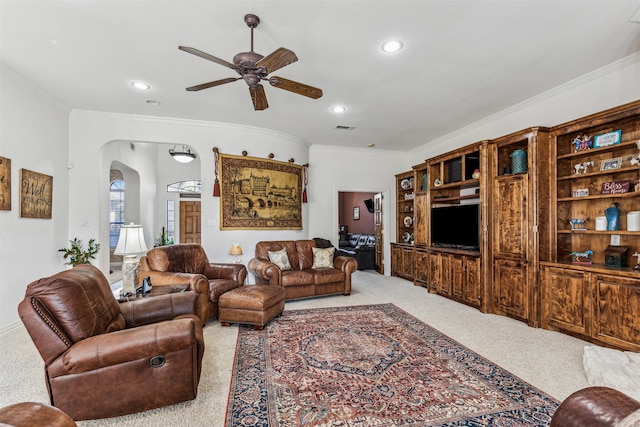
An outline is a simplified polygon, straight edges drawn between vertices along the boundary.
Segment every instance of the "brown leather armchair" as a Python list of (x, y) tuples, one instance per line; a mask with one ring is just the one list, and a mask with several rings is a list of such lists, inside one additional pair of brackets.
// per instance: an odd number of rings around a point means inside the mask
[(247, 273), (246, 267), (242, 264), (224, 263), (210, 263), (202, 246), (198, 244), (179, 244), (152, 248), (140, 261), (140, 281), (145, 277), (150, 277), (153, 286), (188, 284), (197, 296), (196, 305), (196, 313), (200, 318), (203, 325), (210, 319), (218, 316), (218, 298), (225, 292), (243, 285), (246, 279)]
[(55, 407), (34, 402), (22, 402), (4, 407), (0, 410), (0, 426), (25, 427), (43, 426), (52, 427), (77, 427), (75, 421), (61, 410)]
[(197, 394), (204, 344), (200, 319), (194, 315), (195, 297), (192, 291), (138, 299), (120, 304), (116, 300), (105, 277), (96, 267), (88, 265), (79, 266), (33, 282), (27, 287), (25, 299), (18, 306), (19, 315), (44, 361), (45, 380), (51, 403), (76, 420), (103, 418), (133, 413), (194, 399)]
[(575, 392), (562, 402), (553, 415), (550, 426), (555, 427), (608, 427), (637, 426), (640, 418), (635, 412), (640, 410), (640, 402), (621, 392), (611, 388), (599, 386), (594, 386), (582, 389)]

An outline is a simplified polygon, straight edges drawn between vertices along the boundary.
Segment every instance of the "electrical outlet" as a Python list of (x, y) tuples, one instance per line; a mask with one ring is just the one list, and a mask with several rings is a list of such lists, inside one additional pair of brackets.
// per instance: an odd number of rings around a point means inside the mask
[(612, 236), (611, 234), (611, 239), (610, 244), (613, 246), (619, 246), (620, 244), (620, 235), (613, 234)]

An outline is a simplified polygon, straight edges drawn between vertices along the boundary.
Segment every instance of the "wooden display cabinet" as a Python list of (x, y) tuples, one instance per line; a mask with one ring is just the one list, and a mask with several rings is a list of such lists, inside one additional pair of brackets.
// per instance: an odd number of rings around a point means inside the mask
[[(551, 252), (550, 261), (541, 263), (543, 275), (542, 280), (541, 323), (543, 327), (563, 331), (600, 344), (633, 351), (640, 351), (640, 318), (636, 315), (640, 304), (640, 270), (633, 269), (637, 259), (629, 255), (640, 250), (640, 231), (627, 231), (626, 213), (640, 209), (640, 191), (634, 191), (634, 184), (640, 180), (640, 166), (629, 161), (638, 155), (637, 142), (640, 138), (640, 101), (631, 103), (563, 124), (551, 129), (550, 163), (555, 166), (551, 174), (551, 190), (550, 231)], [(619, 236), (620, 244), (629, 248), (626, 265), (622, 267), (605, 266), (604, 251), (610, 245), (613, 234)], [(595, 230), (595, 218), (602, 215), (613, 203), (617, 203), (620, 211), (620, 231)], [(612, 138), (614, 144), (586, 149), (587, 143), (577, 150), (574, 142), (578, 136), (584, 142), (585, 135), (592, 140), (595, 136), (612, 133), (621, 130), (621, 138)], [(630, 181), (630, 192), (602, 195), (603, 182)], [(592, 251), (591, 264), (573, 264), (570, 255), (574, 252)], [(572, 219), (585, 220), (584, 230), (572, 230)], [(616, 168), (608, 168), (612, 160), (616, 160)]]
[(414, 175), (413, 171), (409, 171), (396, 175), (396, 224), (397, 228), (396, 235), (397, 243), (413, 244), (414, 222), (414, 202), (415, 198), (414, 179)]
[[(640, 210), (640, 191), (634, 191), (634, 185), (640, 182), (640, 166), (631, 164), (630, 160), (637, 156), (639, 151), (636, 145), (640, 138), (640, 102), (636, 102), (555, 127), (552, 133), (552, 160), (556, 165), (553, 186), (554, 190), (551, 217), (553, 221), (552, 239), (554, 252), (551, 258), (557, 262), (571, 262), (570, 253), (592, 251), (592, 263), (604, 267), (604, 251), (611, 243), (611, 235), (620, 235), (620, 246), (629, 246), (630, 255), (640, 249), (640, 231), (627, 231), (627, 212)], [(599, 148), (576, 151), (573, 142), (577, 137), (587, 135), (592, 139), (597, 136), (618, 130), (622, 131), (619, 143)], [(620, 211), (620, 229), (615, 231), (595, 230), (596, 217), (605, 216), (605, 210), (616, 203)], [(629, 181), (629, 192), (614, 194), (602, 194), (603, 183)], [(585, 220), (584, 226), (585, 230), (572, 230), (572, 219)], [(635, 266), (635, 258), (628, 256), (626, 268)], [(607, 164), (611, 165), (613, 160), (617, 160), (618, 168), (608, 169)], [(587, 165), (586, 169), (579, 169), (580, 165)]]
[(395, 243), (391, 243), (391, 274), (409, 280), (413, 281), (414, 277), (414, 265), (413, 246)]
[(486, 202), (489, 192), (486, 185), (488, 165), (488, 141), (481, 141), (443, 155), (427, 160), (429, 188), (425, 211), (429, 213), (435, 208), (466, 203), (478, 203), (480, 207), (480, 250), (473, 251), (435, 246), (431, 239), (430, 227), (426, 226), (428, 290), (474, 307), (487, 312), (487, 272), (483, 254), (487, 251), (488, 245), (486, 230), (488, 211)]
[[(548, 144), (549, 132), (546, 128), (534, 127), (510, 134), (491, 141), (490, 148), (492, 193), (490, 215), (492, 242), (488, 253), (491, 258), (490, 267), (493, 271), (492, 292), (493, 297), (491, 311), (497, 314), (507, 315), (537, 327), (539, 323), (539, 294), (538, 277), (540, 257), (550, 259), (548, 239), (538, 239), (548, 228), (548, 218), (549, 180)], [(526, 161), (514, 166), (514, 153), (525, 153)]]

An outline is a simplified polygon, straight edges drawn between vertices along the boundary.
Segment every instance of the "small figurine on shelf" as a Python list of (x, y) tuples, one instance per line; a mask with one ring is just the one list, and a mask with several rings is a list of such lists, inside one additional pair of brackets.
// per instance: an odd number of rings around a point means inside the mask
[(629, 163), (632, 165), (639, 165), (640, 163), (640, 141), (639, 139), (636, 143), (636, 145), (638, 149), (638, 153), (634, 157), (629, 160)]
[(635, 270), (640, 270), (640, 252), (636, 252), (631, 256), (635, 256), (637, 258), (637, 262), (635, 266), (634, 267)]
[(634, 185), (634, 190), (635, 192), (639, 192), (640, 190), (640, 178), (639, 181), (638, 179)]
[(572, 141), (572, 145), (576, 145), (574, 150), (575, 152), (589, 150), (593, 147), (593, 142), (590, 136), (586, 135), (580, 136), (582, 135), (577, 135), (575, 139)]
[(592, 161), (587, 161), (589, 162), (579, 163), (574, 166), (575, 172), (576, 174), (587, 173), (587, 169), (594, 166), (594, 162)]
[(589, 220), (589, 218), (579, 219), (580, 218), (575, 218), (570, 221), (571, 226), (571, 230), (583, 230), (581, 231), (587, 230), (585, 226), (585, 222)]
[(593, 251), (591, 250), (586, 250), (588, 251), (580, 252), (573, 252), (570, 254), (571, 262), (574, 264), (592, 264), (591, 256), (593, 255)]
[(479, 169), (475, 169), (472, 174), (472, 178), (474, 179), (478, 179), (480, 176), (480, 171)]

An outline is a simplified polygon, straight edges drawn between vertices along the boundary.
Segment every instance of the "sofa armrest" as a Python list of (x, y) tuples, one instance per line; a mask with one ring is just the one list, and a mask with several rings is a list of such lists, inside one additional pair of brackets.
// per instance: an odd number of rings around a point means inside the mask
[(77, 374), (138, 360), (145, 359), (197, 346), (197, 334), (196, 329), (201, 327), (193, 318), (182, 318), (174, 320), (94, 336), (76, 343), (55, 362), (49, 367), (48, 372), (51, 377), (55, 377), (70, 374)]
[(334, 267), (341, 270), (346, 273), (350, 275), (352, 273), (357, 270), (358, 266), (357, 262), (354, 258), (346, 256), (335, 256), (334, 259)]
[(194, 292), (182, 292), (147, 298), (142, 298), (122, 303), (120, 305), (121, 312), (124, 316), (127, 328), (150, 324), (173, 319), (178, 316), (188, 314), (195, 314), (196, 302), (196, 296)]
[(254, 258), (248, 263), (248, 268), (256, 277), (258, 284), (281, 285), (281, 271), (276, 264), (258, 258)]
[(245, 283), (247, 272), (246, 268), (243, 264), (227, 263), (210, 263), (205, 268), (204, 275), (209, 279), (225, 279), (235, 281), (241, 286)]

